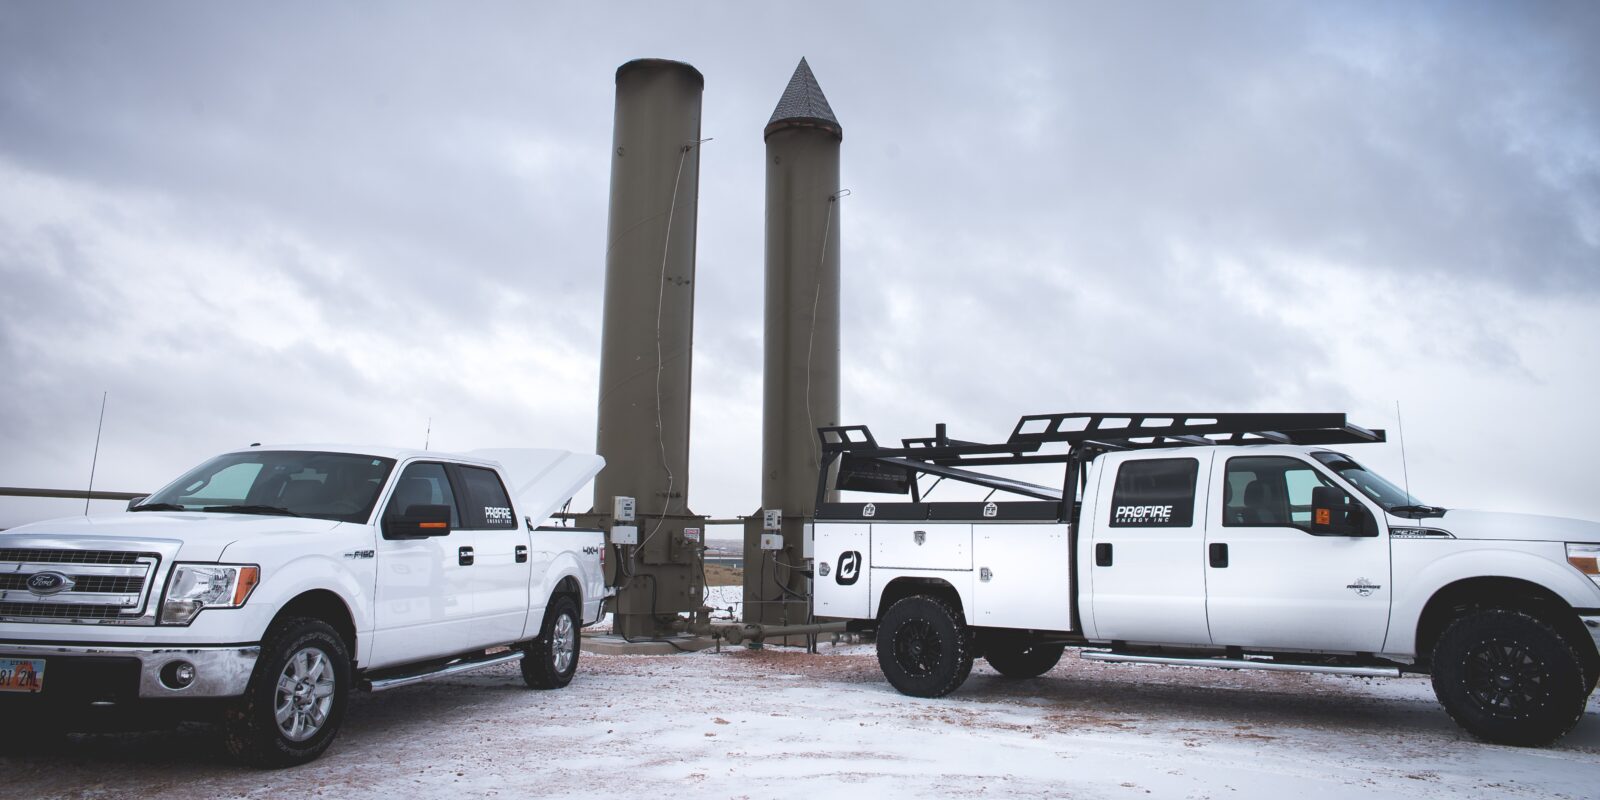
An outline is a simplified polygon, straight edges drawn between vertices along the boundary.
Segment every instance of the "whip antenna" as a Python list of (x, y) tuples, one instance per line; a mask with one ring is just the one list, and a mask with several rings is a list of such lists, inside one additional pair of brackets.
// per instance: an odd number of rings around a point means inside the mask
[(1400, 401), (1396, 400), (1397, 430), (1400, 442), (1402, 458), (1402, 473), (1407, 504), (1412, 504), (1414, 500), (1409, 488), (1409, 477), (1405, 446), (1405, 439), (1403, 429), (1403, 421), (1401, 415)]
[(109, 391), (103, 393), (92, 460), (88, 486), (85, 497), (85, 517), (89, 513), (98, 456), (98, 449), (100, 445), (106, 403)]

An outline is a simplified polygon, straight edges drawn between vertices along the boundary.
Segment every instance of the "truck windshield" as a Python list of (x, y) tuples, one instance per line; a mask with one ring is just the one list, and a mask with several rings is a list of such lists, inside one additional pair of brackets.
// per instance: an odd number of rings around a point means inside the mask
[(1407, 492), (1376, 473), (1367, 469), (1346, 455), (1328, 451), (1312, 453), (1313, 457), (1337, 473), (1371, 499), (1381, 505), (1387, 512), (1406, 517), (1430, 516), (1442, 513), (1445, 509), (1425, 505)]
[(221, 455), (192, 470), (130, 510), (189, 511), (297, 516), (351, 522), (365, 522), (369, 517), (379, 493), (395, 463), (393, 459), (333, 452), (260, 450)]

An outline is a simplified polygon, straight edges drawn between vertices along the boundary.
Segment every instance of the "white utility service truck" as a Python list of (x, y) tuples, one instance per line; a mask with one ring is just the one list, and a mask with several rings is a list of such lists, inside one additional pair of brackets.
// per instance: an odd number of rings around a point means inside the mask
[[(903, 694), (942, 697), (962, 684), (978, 656), (1003, 675), (1028, 679), (1052, 669), (1068, 645), (1090, 660), (1369, 675), (1430, 674), (1440, 704), (1469, 732), (1490, 742), (1539, 746), (1562, 736), (1578, 722), (1600, 675), (1600, 524), (1559, 518), (1459, 510), (1427, 506), (1346, 454), (1343, 446), (1385, 440), (1383, 432), (1349, 425), (1342, 414), (1070, 414), (1023, 416), (1006, 442), (987, 444), (951, 440), (940, 425), (935, 436), (880, 446), (865, 426), (824, 427), (813, 546), (815, 614), (876, 632), (879, 663), (889, 682)], [(929, 502), (924, 477), (977, 485), (992, 495), (976, 502)], [(1024, 465), (1055, 465), (1064, 481), (1047, 487), (994, 472)], [(910, 495), (892, 502), (836, 502), (840, 490)]]
[(578, 664), (580, 628), (599, 619), (604, 592), (601, 532), (538, 526), (604, 467), (601, 457), (553, 450), (494, 450), (465, 455), (366, 447), (254, 446), (212, 458), (122, 513), (39, 522), (0, 532), (0, 712), (10, 736), (27, 736), (115, 719), (118, 726), (179, 719), (221, 718), (229, 751), (258, 766), (286, 766), (313, 760), (337, 733), (351, 689), (380, 690), (518, 659), (527, 685), (546, 690), (568, 684)]

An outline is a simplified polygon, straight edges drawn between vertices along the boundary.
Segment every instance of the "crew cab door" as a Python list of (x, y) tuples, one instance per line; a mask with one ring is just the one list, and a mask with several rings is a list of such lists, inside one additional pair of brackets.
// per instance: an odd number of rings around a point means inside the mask
[[(492, 469), (461, 464), (454, 467), (462, 493), (462, 517), (473, 551), (474, 626), (478, 640), (473, 647), (510, 643), (521, 639), (530, 608), (529, 585), (533, 558), (529, 533), (517, 517), (499, 475)], [(542, 574), (548, 567), (547, 561), (537, 574)]]
[(472, 549), (471, 533), (460, 530), (459, 505), (445, 464), (436, 462), (412, 462), (405, 466), (385, 502), (382, 518), (399, 518), (411, 505), (444, 505), (451, 509), (451, 531), (446, 535), (412, 539), (389, 539), (380, 529), (376, 547), (375, 626), (370, 667), (379, 667), (470, 650), (476, 637), (471, 625), (473, 615), (474, 567), (462, 563), (462, 548)]
[(1079, 524), (1092, 526), (1092, 546), (1079, 555), (1079, 574), (1086, 574), (1087, 606), (1095, 628), (1091, 638), (1167, 644), (1206, 644), (1211, 642), (1207, 627), (1204, 563), (1205, 530), (1203, 521), (1204, 491), (1197, 492), (1200, 474), (1209, 472), (1209, 464), (1193, 456), (1139, 457), (1135, 454), (1108, 454), (1100, 457), (1094, 503), (1085, 509)]
[(1311, 495), (1316, 486), (1336, 487), (1350, 503), (1358, 502), (1337, 481), (1309, 462), (1291, 455), (1217, 455), (1210, 495), (1214, 500), (1206, 517), (1208, 560), (1204, 569), (1207, 588), (1207, 614), (1214, 645), (1330, 651), (1380, 652), (1387, 632), (1391, 593), (1389, 533), (1375, 523), (1367, 536), (1312, 535)]

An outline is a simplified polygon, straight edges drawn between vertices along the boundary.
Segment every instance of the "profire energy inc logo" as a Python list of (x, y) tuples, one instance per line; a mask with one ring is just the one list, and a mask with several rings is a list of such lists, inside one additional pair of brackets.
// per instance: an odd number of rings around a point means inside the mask
[(1173, 505), (1140, 505), (1138, 506), (1116, 506), (1113, 523), (1125, 525), (1163, 525), (1172, 523)]

